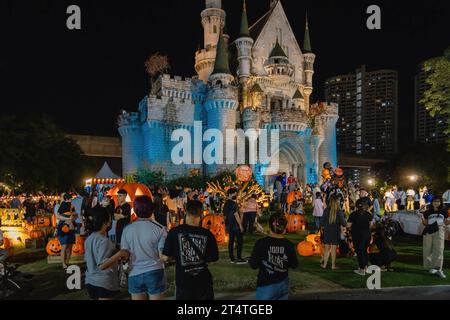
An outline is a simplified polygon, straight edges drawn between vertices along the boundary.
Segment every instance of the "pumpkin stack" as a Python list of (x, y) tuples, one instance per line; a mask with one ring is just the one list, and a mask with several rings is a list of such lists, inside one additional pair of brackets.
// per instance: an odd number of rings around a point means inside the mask
[[(48, 242), (46, 247), (46, 251), (49, 256), (60, 256), (62, 248), (60, 243), (58, 239), (56, 238), (50, 238)], [(76, 241), (72, 248), (72, 255), (76, 256), (80, 256), (84, 255), (84, 244), (85, 240), (83, 236), (77, 235), (76, 237)]]

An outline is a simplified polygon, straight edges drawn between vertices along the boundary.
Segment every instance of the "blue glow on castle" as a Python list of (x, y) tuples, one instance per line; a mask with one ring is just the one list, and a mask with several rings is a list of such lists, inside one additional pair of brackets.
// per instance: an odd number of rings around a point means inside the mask
[[(174, 164), (171, 158), (172, 149), (179, 143), (170, 140), (174, 129), (187, 129), (193, 139), (196, 134), (202, 135), (209, 129), (218, 129), (225, 134), (226, 129), (278, 129), (280, 137), (277, 155), (279, 172), (292, 173), (302, 183), (316, 183), (323, 163), (330, 162), (333, 166), (337, 166), (336, 143), (336, 124), (338, 117), (337, 104), (310, 104), (310, 97), (313, 91), (313, 80), (315, 56), (311, 48), (308, 23), (306, 22), (304, 41), (301, 50), (280, 1), (272, 1), (269, 11), (250, 28), (247, 19), (247, 10), (244, 3), (239, 37), (232, 42), (226, 31), (226, 13), (222, 8), (221, 0), (205, 0), (206, 7), (201, 13), (201, 19), (204, 30), (204, 47), (195, 53), (195, 68), (197, 75), (191, 78), (172, 77), (165, 74), (160, 76), (153, 86), (149, 95), (145, 97), (139, 105), (138, 112), (123, 112), (119, 117), (119, 131), (122, 138), (124, 175), (132, 173), (142, 167), (164, 172), (168, 179), (188, 175), (194, 171), (212, 176), (224, 170), (234, 170), (237, 165)], [(268, 166), (258, 163), (253, 166), (259, 184), (268, 186), (271, 182), (271, 176), (278, 172), (268, 172)], [(237, 53), (237, 59), (231, 62), (228, 54), (233, 51)], [(194, 127), (194, 121), (202, 121), (202, 128)], [(198, 147), (203, 148), (208, 144), (204, 143)], [(235, 70), (229, 66), (236, 65)]]

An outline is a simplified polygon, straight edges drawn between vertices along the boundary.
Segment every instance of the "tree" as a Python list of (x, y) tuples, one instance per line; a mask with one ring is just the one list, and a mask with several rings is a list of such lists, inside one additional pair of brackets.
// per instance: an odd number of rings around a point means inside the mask
[(446, 116), (447, 128), (445, 132), (448, 136), (448, 149), (450, 152), (450, 47), (446, 49), (443, 57), (436, 58), (426, 62), (424, 66), (426, 70), (430, 71), (426, 79), (426, 82), (430, 87), (424, 92), (424, 96), (419, 103), (423, 104), (433, 117), (437, 115), (442, 115)]
[(14, 190), (26, 192), (47, 192), (66, 191), (81, 184), (86, 162), (83, 158), (82, 151), (76, 142), (66, 136), (47, 116), (31, 115), (20, 116), (14, 115), (0, 117), (0, 148), (1, 152), (0, 159), (0, 180)]
[(148, 57), (148, 58), (145, 62), (145, 67), (146, 71), (150, 78), (151, 83), (151, 87), (153, 87), (153, 84), (156, 77), (160, 74), (168, 72), (170, 68), (170, 66), (168, 56), (161, 54), (157, 52)]

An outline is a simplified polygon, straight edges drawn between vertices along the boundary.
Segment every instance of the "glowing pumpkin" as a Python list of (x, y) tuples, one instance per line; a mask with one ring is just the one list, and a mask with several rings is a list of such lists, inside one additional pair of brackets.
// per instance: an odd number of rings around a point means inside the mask
[(58, 239), (56, 238), (52, 238), (54, 239), (50, 239), (46, 247), (46, 252), (51, 256), (59, 256), (61, 252), (62, 248), (60, 243)]
[(315, 246), (312, 242), (306, 241), (301, 241), (297, 246), (297, 251), (299, 255), (306, 257), (314, 255), (316, 248), (315, 250)]
[(64, 233), (68, 233), (70, 231), (70, 227), (66, 224), (65, 224), (61, 227), (61, 231)]
[(312, 242), (315, 245), (319, 245), (321, 244), (320, 235), (321, 234), (311, 234), (306, 237), (306, 241)]
[(132, 205), (133, 205), (134, 201), (137, 196), (148, 196), (153, 199), (152, 194), (148, 187), (143, 184), (133, 183), (122, 183), (113, 187), (108, 193), (109, 196), (113, 197), (114, 200), (116, 204), (118, 203), (118, 199), (117, 195), (118, 191), (122, 189), (126, 190), (128, 194), (127, 199), (126, 201)]
[(250, 180), (252, 177), (253, 172), (251, 167), (247, 165), (242, 165), (236, 168), (236, 176), (238, 180), (242, 182), (246, 182)]
[(289, 233), (294, 233), (298, 231), (304, 230), (303, 226), (306, 226), (306, 221), (304, 216), (302, 215), (297, 215), (287, 214), (286, 217), (287, 221), (287, 225), (286, 230)]

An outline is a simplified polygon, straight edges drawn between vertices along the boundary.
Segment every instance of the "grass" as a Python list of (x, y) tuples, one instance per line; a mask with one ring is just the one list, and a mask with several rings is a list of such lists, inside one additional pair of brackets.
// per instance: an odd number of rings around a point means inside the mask
[[(337, 261), (340, 270), (324, 270), (319, 267), (320, 256), (304, 257), (299, 257), (300, 268), (290, 271), (290, 277), (293, 294), (302, 292), (332, 290), (366, 288), (366, 277), (358, 276), (352, 272), (357, 266), (356, 258), (347, 258), (339, 257)], [(71, 291), (67, 289), (65, 284), (67, 277), (60, 265), (47, 265), (45, 250), (23, 250), (18, 252), (15, 260), (20, 266), (20, 271), (34, 274), (33, 284), (34, 288), (30, 294), (29, 299), (62, 299), (79, 300), (88, 299), (85, 290)], [(422, 237), (403, 235), (394, 239), (394, 246), (398, 254), (398, 260), (393, 263), (394, 272), (383, 272), (381, 277), (382, 287), (437, 285), (450, 285), (450, 278), (442, 279), (427, 273), (422, 266)], [(256, 285), (257, 270), (253, 270), (247, 265), (234, 265), (230, 264), (226, 245), (219, 246), (220, 260), (210, 265), (210, 269), (213, 276), (216, 295), (231, 298), (240, 296), (244, 293), (248, 293), (247, 298), (252, 298)], [(249, 257), (255, 241), (263, 235), (244, 235), (243, 257)], [(175, 269), (174, 265), (167, 266), (168, 289), (167, 296), (174, 296)], [(288, 234), (287, 238), (296, 245), (306, 237), (307, 231), (296, 234)], [(450, 250), (445, 250), (445, 257), (444, 272), (450, 276)], [(130, 297), (124, 289), (120, 297), (125, 300)], [(266, 221), (262, 218), (261, 222), (266, 226)]]

